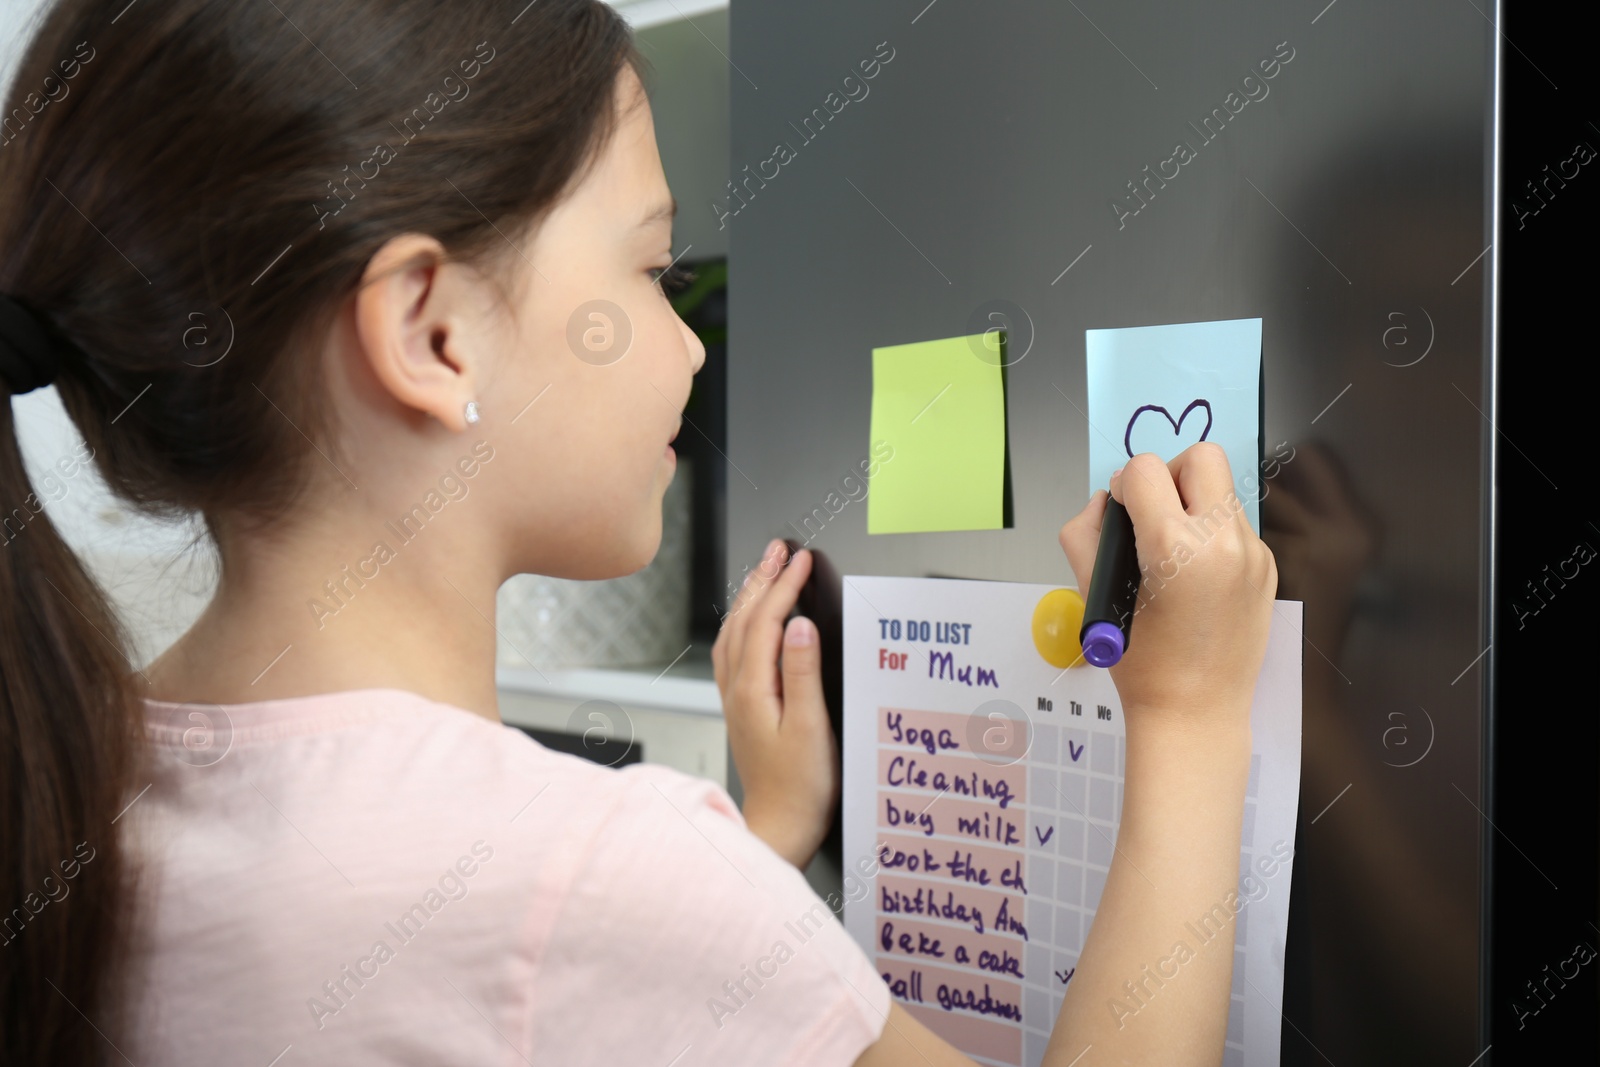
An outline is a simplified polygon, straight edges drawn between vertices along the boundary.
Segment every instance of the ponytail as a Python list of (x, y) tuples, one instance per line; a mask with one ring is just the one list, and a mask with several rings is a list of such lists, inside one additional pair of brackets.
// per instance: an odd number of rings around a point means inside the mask
[(0, 967), (0, 1062), (8, 1065), (89, 1064), (104, 1057), (106, 1040), (95, 1031), (113, 1029), (108, 1013), (117, 997), (101, 983), (124, 952), (128, 901), (115, 821), (131, 796), (139, 726), (121, 629), (104, 595), (56, 530), (31, 486), (18, 444), (8, 380), (0, 378), (0, 743)]

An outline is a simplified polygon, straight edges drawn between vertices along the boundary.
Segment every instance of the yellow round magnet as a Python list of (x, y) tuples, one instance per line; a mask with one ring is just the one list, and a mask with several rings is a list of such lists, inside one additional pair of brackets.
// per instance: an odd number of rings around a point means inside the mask
[(1037, 604), (1032, 618), (1032, 633), (1035, 646), (1040, 655), (1052, 666), (1063, 669), (1085, 663), (1079, 639), (1085, 607), (1084, 601), (1077, 591), (1067, 589), (1056, 589), (1046, 594)]

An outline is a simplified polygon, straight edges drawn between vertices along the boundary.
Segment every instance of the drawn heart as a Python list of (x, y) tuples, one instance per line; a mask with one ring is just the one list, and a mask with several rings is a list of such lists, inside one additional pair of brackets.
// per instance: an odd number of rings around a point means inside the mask
[(1159, 412), (1171, 426), (1175, 436), (1180, 433), (1183, 422), (1191, 412), (1197, 408), (1204, 408), (1206, 415), (1206, 424), (1199, 437), (1199, 441), (1205, 441), (1213, 424), (1213, 415), (1210, 401), (1203, 399), (1196, 399), (1186, 407), (1178, 418), (1174, 419), (1165, 407), (1158, 405), (1145, 405), (1138, 408), (1128, 422), (1124, 438), (1125, 451), (1130, 458), (1134, 455), (1131, 444), (1131, 436), (1135, 425), (1141, 416), (1148, 412)]

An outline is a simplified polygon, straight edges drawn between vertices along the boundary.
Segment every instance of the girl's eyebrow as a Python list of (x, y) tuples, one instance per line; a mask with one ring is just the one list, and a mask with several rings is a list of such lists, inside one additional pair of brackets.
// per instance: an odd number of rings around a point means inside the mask
[(640, 221), (638, 226), (643, 227), (661, 221), (671, 221), (677, 213), (678, 205), (675, 196), (669, 200), (651, 209)]

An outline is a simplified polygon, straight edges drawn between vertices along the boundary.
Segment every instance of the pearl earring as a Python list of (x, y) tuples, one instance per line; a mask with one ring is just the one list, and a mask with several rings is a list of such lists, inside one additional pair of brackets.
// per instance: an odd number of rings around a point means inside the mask
[(464, 419), (467, 424), (475, 424), (479, 422), (481, 417), (478, 405), (476, 401), (469, 401), (465, 404), (464, 413)]

